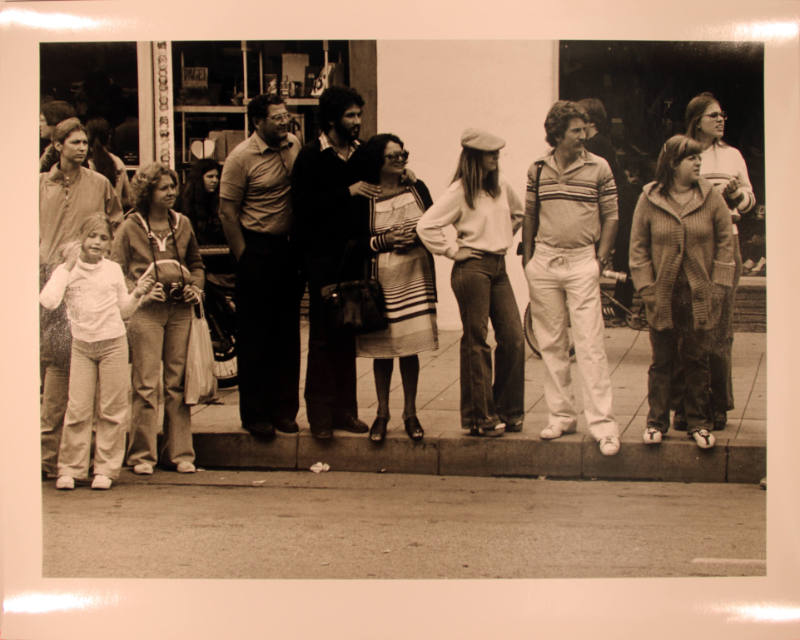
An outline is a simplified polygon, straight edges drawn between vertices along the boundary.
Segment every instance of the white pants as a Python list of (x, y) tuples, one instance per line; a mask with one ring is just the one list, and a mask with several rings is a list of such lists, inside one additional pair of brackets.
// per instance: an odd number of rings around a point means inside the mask
[(88, 478), (89, 472), (93, 419), (96, 427), (93, 471), (95, 475), (101, 474), (113, 479), (118, 478), (124, 455), (125, 437), (129, 426), (130, 390), (130, 376), (128, 364), (128, 344), (126, 336), (86, 343), (73, 337), (69, 381), (69, 395), (58, 457), (58, 475), (82, 479)]
[(534, 256), (524, 268), (530, 291), (533, 329), (546, 370), (544, 391), (549, 413), (549, 424), (565, 431), (574, 430), (577, 418), (571, 384), (567, 326), (571, 324), (577, 363), (583, 382), (582, 388), (584, 412), (589, 430), (596, 441), (610, 435), (619, 436), (619, 428), (612, 414), (612, 390), (604, 344), (604, 326), (602, 316), (598, 266), (593, 245), (572, 249), (562, 249), (536, 244)]

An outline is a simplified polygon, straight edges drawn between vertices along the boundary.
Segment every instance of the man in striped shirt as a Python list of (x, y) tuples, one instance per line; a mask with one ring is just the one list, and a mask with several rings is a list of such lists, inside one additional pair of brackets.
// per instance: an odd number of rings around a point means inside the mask
[(617, 190), (609, 165), (604, 159), (585, 150), (587, 116), (574, 101), (558, 101), (550, 108), (545, 121), (546, 141), (554, 148), (529, 168), (526, 198), (526, 213), (523, 223), (523, 263), (530, 290), (533, 326), (546, 370), (544, 390), (549, 412), (548, 423), (539, 435), (544, 439), (553, 439), (577, 430), (577, 416), (571, 384), (567, 330), (570, 323), (583, 386), (584, 412), (589, 430), (598, 443), (601, 455), (615, 455), (619, 449), (619, 428), (612, 411), (612, 391), (605, 350), (599, 281), (600, 273), (608, 266), (617, 228)]

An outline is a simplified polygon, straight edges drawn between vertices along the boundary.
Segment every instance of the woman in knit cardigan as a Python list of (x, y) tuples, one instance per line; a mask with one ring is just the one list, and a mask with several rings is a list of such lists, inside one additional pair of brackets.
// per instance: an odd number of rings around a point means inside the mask
[(649, 412), (643, 438), (645, 444), (659, 444), (669, 427), (670, 383), (673, 366), (679, 360), (683, 362), (686, 385), (685, 403), (689, 435), (701, 449), (712, 448), (715, 442), (706, 409), (712, 331), (719, 321), (721, 303), (733, 284), (734, 264), (730, 213), (723, 197), (708, 181), (700, 177), (700, 143), (686, 136), (676, 134), (666, 142), (658, 158), (655, 181), (645, 186), (634, 211), (629, 257), (633, 281), (645, 304), (650, 331), (652, 359), (648, 374)]

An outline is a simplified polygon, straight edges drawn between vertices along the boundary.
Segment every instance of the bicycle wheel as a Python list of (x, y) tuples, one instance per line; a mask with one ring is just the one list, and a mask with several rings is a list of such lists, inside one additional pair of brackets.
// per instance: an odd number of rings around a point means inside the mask
[(640, 305), (636, 310), (632, 310), (625, 315), (626, 324), (632, 329), (639, 331), (647, 329), (648, 325), (645, 312), (644, 305)]
[[(533, 330), (531, 308), (530, 310), (530, 302), (526, 307), (523, 322), (523, 329), (525, 338), (535, 357), (541, 359), (541, 354), (539, 350), (537, 341)], [(571, 330), (568, 326), (569, 352), (569, 357), (574, 359), (575, 351), (574, 344), (571, 333)]]

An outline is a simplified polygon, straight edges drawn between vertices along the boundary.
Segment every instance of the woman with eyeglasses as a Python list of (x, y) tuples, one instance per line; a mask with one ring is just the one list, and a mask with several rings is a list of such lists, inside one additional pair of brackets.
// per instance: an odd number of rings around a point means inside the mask
[(416, 399), (420, 369), (418, 353), (438, 348), (436, 313), (436, 291), (433, 259), (416, 234), (416, 223), (432, 203), (428, 189), (422, 181), (409, 182), (406, 178), (406, 166), (409, 154), (400, 138), (392, 134), (380, 134), (373, 137), (359, 149), (355, 158), (357, 178), (380, 186), (380, 196), (356, 199), (357, 206), (368, 207), (372, 264), (384, 293), (388, 325), (386, 329), (357, 336), (356, 350), (357, 356), (373, 358), (373, 369), (378, 402), (377, 415), (370, 429), (369, 437), (372, 442), (381, 443), (385, 440), (389, 418), (389, 398), (394, 359), (398, 357), (404, 395), (403, 423), (407, 434), (415, 442), (424, 438), (424, 431), (416, 414)]
[[(419, 220), (417, 231), (424, 244), (432, 253), (445, 255), (453, 260), (451, 283), (459, 308), (463, 329), (460, 349), (461, 426), (475, 436), (501, 436), (507, 431), (521, 432), (524, 418), (524, 350), (522, 326), (518, 307), (506, 270), (505, 255), (512, 243), (514, 234), (522, 225), (524, 204), (499, 173), (499, 151), (506, 141), (488, 132), (476, 129), (466, 129), (461, 138), (462, 149), (455, 175), (449, 188)], [(487, 341), (489, 319), (492, 324), (497, 345), (492, 366), (492, 350)], [(456, 234), (445, 233), (447, 228), (455, 228)]]
[[(741, 153), (734, 147), (723, 141), (727, 116), (712, 93), (705, 92), (696, 96), (688, 103), (685, 114), (686, 134), (701, 144), (701, 175), (711, 183), (723, 196), (732, 220), (733, 246), (735, 269), (733, 285), (722, 303), (722, 317), (713, 333), (713, 341), (710, 357), (710, 415), (715, 430), (725, 429), (728, 411), (734, 408), (731, 367), (733, 335), (733, 313), (736, 289), (742, 270), (742, 259), (737, 224), (743, 214), (750, 212), (755, 207), (755, 200), (746, 165)], [(677, 424), (681, 426), (682, 416), (679, 410)]]
[(708, 356), (712, 347), (713, 328), (719, 323), (721, 301), (729, 292), (734, 280), (734, 267), (730, 215), (725, 200), (709, 181), (700, 176), (702, 144), (688, 136), (676, 135), (667, 140), (657, 160), (655, 180), (644, 187), (633, 216), (629, 261), (634, 284), (646, 307), (653, 358), (648, 373), (648, 395), (649, 409), (643, 440), (646, 445), (658, 445), (669, 429), (670, 385), (675, 365), (681, 360), (686, 386), (684, 400), (689, 435), (701, 449), (714, 447), (715, 440), (707, 411)]

